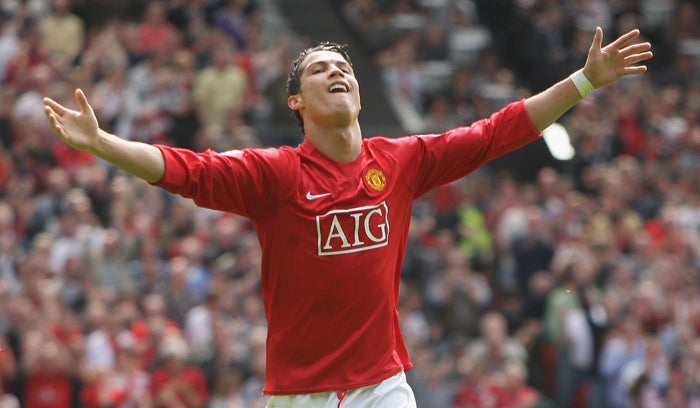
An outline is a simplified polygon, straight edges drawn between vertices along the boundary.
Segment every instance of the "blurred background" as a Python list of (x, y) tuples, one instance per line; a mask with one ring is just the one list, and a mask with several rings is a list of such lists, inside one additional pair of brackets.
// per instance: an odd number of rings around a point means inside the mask
[(134, 140), (189, 148), (222, 150), (297, 144), (303, 139), (287, 110), (285, 82), (290, 63), (304, 47), (326, 40), (348, 44), (361, 87), (363, 136), (437, 133), (485, 117), (508, 102), (534, 94), (582, 67), (596, 26), (603, 27), (606, 42), (638, 26), (655, 51), (647, 73), (594, 92), (563, 117), (544, 139), (487, 165), (470, 176), (425, 195), (415, 202), (401, 292), (401, 327), (416, 367), (407, 374), (421, 408), (640, 407), (700, 407), (700, 4), (686, 0), (3, 0), (0, 4), (0, 407), (263, 407), (266, 325), (260, 294), (260, 247), (249, 222), (237, 216), (196, 208), (191, 202), (161, 191), (59, 141), (43, 115), (41, 98), (46, 95), (74, 108), (73, 89), (84, 88), (104, 129)]

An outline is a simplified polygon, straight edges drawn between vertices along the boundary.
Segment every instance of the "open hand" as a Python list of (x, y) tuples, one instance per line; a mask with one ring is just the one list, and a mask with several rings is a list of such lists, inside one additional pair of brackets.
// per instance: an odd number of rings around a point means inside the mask
[(624, 76), (642, 73), (647, 71), (647, 66), (634, 64), (650, 59), (653, 55), (651, 51), (651, 44), (647, 42), (631, 44), (632, 41), (640, 35), (640, 31), (636, 29), (632, 30), (621, 36), (607, 46), (602, 47), (603, 32), (601, 28), (597, 27), (592, 44), (588, 53), (587, 60), (583, 69), (584, 73), (595, 88), (600, 88), (610, 84)]
[(50, 98), (43, 99), (45, 113), (49, 120), (52, 127), (64, 142), (70, 146), (78, 150), (92, 151), (98, 138), (98, 124), (97, 119), (92, 108), (88, 102), (87, 98), (82, 90), (78, 89), (75, 92), (75, 98), (80, 108), (80, 111), (71, 110), (63, 106)]

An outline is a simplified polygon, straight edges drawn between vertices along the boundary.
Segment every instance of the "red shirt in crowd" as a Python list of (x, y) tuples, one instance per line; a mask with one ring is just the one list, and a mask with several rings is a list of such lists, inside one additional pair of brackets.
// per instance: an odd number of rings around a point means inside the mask
[(167, 408), (167, 406), (159, 404), (157, 396), (162, 391), (168, 387), (172, 387), (179, 402), (185, 406), (189, 406), (186, 394), (190, 392), (195, 393), (199, 400), (203, 402), (207, 401), (208, 393), (205, 374), (198, 367), (192, 366), (185, 366), (180, 371), (174, 372), (170, 370), (167, 366), (163, 366), (154, 370), (152, 374), (149, 388), (156, 407), (160, 407)]
[(72, 379), (69, 375), (63, 374), (46, 374), (38, 372), (28, 376), (26, 380), (24, 408), (62, 408), (71, 407), (73, 403), (73, 384)]

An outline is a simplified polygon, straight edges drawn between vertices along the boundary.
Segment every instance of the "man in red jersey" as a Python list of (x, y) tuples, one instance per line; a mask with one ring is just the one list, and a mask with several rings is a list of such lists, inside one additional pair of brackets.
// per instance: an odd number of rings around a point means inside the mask
[(403, 373), (412, 366), (399, 329), (397, 308), (401, 266), (407, 238), (412, 200), (429, 190), (462, 177), (492, 159), (532, 142), (543, 130), (594, 89), (610, 84), (624, 76), (645, 72), (647, 67), (634, 65), (651, 58), (650, 43), (632, 43), (640, 33), (635, 29), (602, 48), (602, 30), (597, 28), (584, 68), (539, 94), (512, 103), (486, 119), (436, 135), (417, 135), (399, 138), (363, 138), (359, 122), (360, 102), (359, 86), (344, 47), (326, 42), (301, 52), (288, 78), (288, 105), (295, 114), (306, 139), (297, 147), (240, 150), (221, 153), (192, 151), (125, 140), (101, 130), (83, 91), (75, 90), (79, 111), (71, 110), (46, 97), (44, 109), (54, 129), (67, 145), (89, 152), (142, 179), (193, 200), (201, 206), (248, 216), (255, 228), (262, 248), (262, 289), (268, 325), (266, 380), (264, 390), (270, 406), (334, 407), (340, 406), (415, 407), (415, 400)]

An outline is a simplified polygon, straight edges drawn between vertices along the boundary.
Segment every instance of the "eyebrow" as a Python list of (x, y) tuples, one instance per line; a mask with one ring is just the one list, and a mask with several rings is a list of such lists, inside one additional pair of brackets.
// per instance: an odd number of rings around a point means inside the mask
[(344, 60), (330, 60), (332, 61), (324, 60), (320, 60), (322, 61), (317, 61), (313, 62), (305, 67), (304, 71), (308, 71), (312, 67), (320, 64), (321, 65), (325, 66), (330, 65), (334, 63), (338, 66), (342, 68), (347, 68), (350, 72), (354, 72), (351, 65), (346, 61)]

